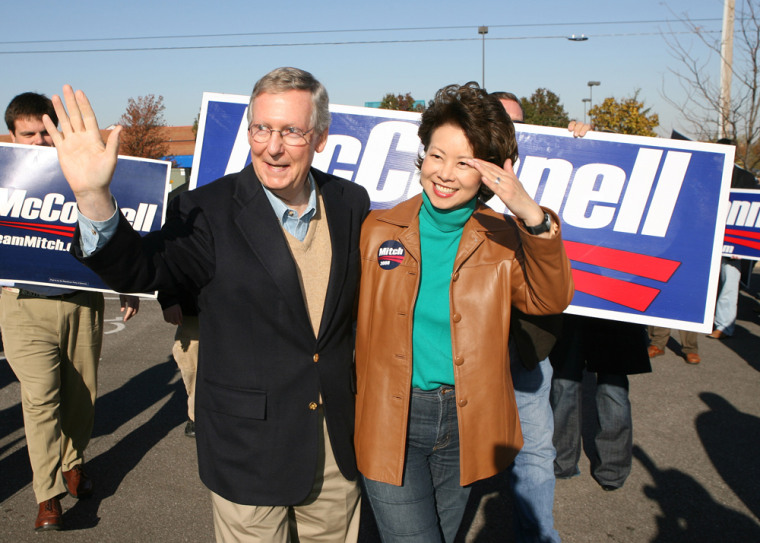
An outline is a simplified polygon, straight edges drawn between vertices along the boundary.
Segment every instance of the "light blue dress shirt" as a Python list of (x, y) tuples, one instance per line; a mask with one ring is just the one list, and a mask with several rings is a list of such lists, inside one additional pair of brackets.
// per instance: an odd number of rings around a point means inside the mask
[[(262, 185), (267, 198), (283, 228), (300, 241), (304, 240), (308, 230), (309, 222), (316, 212), (316, 197), (315, 182), (310, 172), (307, 178), (310, 186), (310, 194), (307, 208), (299, 218), (297, 211), (290, 208), (268, 189)], [(90, 256), (99, 250), (113, 237), (119, 222), (118, 206), (114, 199), (114, 205), (117, 209), (111, 217), (104, 221), (92, 221), (80, 213), (78, 219), (81, 235), (80, 245), (84, 256)]]

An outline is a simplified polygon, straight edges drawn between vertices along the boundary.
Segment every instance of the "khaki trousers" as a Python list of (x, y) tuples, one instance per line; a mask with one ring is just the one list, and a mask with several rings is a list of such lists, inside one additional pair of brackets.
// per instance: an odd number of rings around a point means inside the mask
[(217, 543), (355, 543), (358, 539), (361, 494), (358, 482), (346, 480), (340, 472), (333, 455), (326, 427), (323, 421), (323, 439), (320, 443), (320, 455), (316, 479), (310, 494), (301, 504), (293, 506), (251, 506), (235, 504), (212, 492), (212, 500), (216, 538)]
[(188, 397), (188, 419), (194, 421), (195, 388), (198, 356), (199, 322), (197, 316), (190, 316), (183, 314), (182, 320), (182, 324), (177, 327), (175, 338), (175, 342), (172, 349), (172, 355), (181, 373)]
[(20, 382), (22, 407), (28, 451), (33, 472), (33, 487), (38, 504), (67, 491), (61, 472), (84, 462), (84, 453), (92, 433), (97, 384), (97, 371), (103, 337), (103, 296), (99, 293), (82, 291), (65, 299), (31, 297), (3, 289), (0, 299), (0, 318), (6, 358)]
[[(664, 350), (671, 333), (671, 329), (662, 327), (649, 326), (648, 329), (651, 344), (663, 350)], [(698, 353), (698, 344), (697, 333), (687, 331), (679, 330), (679, 334), (681, 342), (681, 347), (684, 354)]]

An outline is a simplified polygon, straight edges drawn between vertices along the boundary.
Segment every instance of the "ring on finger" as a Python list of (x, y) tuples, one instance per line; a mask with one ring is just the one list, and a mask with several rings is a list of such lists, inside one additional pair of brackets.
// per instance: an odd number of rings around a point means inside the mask
[(501, 180), (501, 178), (500, 177), (496, 177), (494, 180), (494, 184), (500, 184)]

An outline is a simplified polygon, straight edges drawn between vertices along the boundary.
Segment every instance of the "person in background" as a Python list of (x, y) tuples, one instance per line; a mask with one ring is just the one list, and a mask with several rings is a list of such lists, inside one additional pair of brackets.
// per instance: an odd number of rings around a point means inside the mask
[[(11, 286), (4, 286), (0, 298), (0, 322), (6, 359), (20, 383), (24, 426), (33, 476), (33, 487), (38, 506), (34, 527), (36, 531), (60, 530), (62, 526), (61, 497), (67, 493), (77, 499), (91, 497), (94, 484), (84, 469), (85, 452), (92, 433), (97, 392), (97, 373), (103, 338), (103, 295), (97, 292), (19, 283)], [(53, 146), (53, 141), (42, 119), (47, 114), (50, 125), (57, 125), (57, 118), (51, 99), (41, 94), (26, 92), (13, 98), (5, 110), (5, 121), (11, 135), (12, 143), (40, 146)], [(125, 323), (139, 311), (139, 298), (121, 295), (121, 306)]]
[[(741, 277), (741, 259), (733, 256), (723, 256), (721, 260), (720, 281), (714, 319), (714, 330), (707, 337), (715, 339), (724, 339), (733, 335), (737, 313), (737, 308)], [(751, 172), (735, 166), (732, 173), (731, 188), (746, 189), (757, 189), (759, 184)], [(735, 145), (735, 141), (728, 138), (721, 138), (716, 143), (727, 145)]]
[[(553, 513), (555, 481), (554, 470), (555, 450), (553, 444), (554, 422), (550, 399), (551, 384), (553, 371), (548, 356), (561, 332), (562, 315), (542, 316), (527, 315), (513, 308), (510, 324), (510, 367), (524, 444), (507, 473), (507, 481), (513, 497), (513, 525), (515, 540), (519, 543), (557, 543), (561, 540), (554, 526)], [(524, 113), (519, 98), (511, 92), (491, 92), (492, 96), (498, 99), (514, 124), (524, 124)], [(583, 137), (592, 128), (587, 124), (571, 121), (568, 127), (575, 137)]]
[[(657, 326), (648, 326), (648, 332), (650, 343), (648, 350), (648, 357), (653, 358), (665, 354), (665, 347), (671, 335), (671, 329)], [(679, 330), (682, 351), (686, 362), (693, 365), (701, 363), (701, 358), (698, 353), (698, 342), (697, 333), (689, 331)]]
[(594, 454), (591, 458), (591, 475), (604, 491), (613, 491), (622, 487), (631, 470), (632, 460), (633, 428), (627, 375), (651, 372), (651, 366), (647, 355), (646, 332), (642, 325), (574, 315), (564, 315), (562, 333), (550, 356), (554, 371), (551, 394), (551, 403), (554, 415), (554, 445), (556, 449), (555, 474), (558, 479), (568, 479), (581, 474), (578, 466), (582, 445), (582, 386), (584, 370), (596, 374), (594, 433)]
[(188, 398), (188, 418), (184, 430), (184, 435), (191, 438), (195, 438), (195, 391), (199, 344), (199, 327), (197, 303), (195, 297), (188, 293), (176, 296), (166, 291), (160, 291), (158, 297), (165, 322), (177, 326), (172, 351), (172, 355), (180, 371)]

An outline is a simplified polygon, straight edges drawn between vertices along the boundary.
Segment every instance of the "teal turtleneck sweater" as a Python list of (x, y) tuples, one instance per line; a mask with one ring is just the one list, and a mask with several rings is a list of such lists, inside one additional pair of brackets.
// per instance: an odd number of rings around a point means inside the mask
[(413, 365), (412, 386), (424, 390), (432, 390), (442, 385), (454, 385), (454, 378), (450, 315), (450, 284), (456, 255), (465, 223), (471, 217), (476, 205), (476, 197), (459, 209), (441, 210), (434, 207), (423, 191), (423, 204), (419, 213), (419, 223), (421, 248), (420, 283), (414, 311), (413, 332)]

